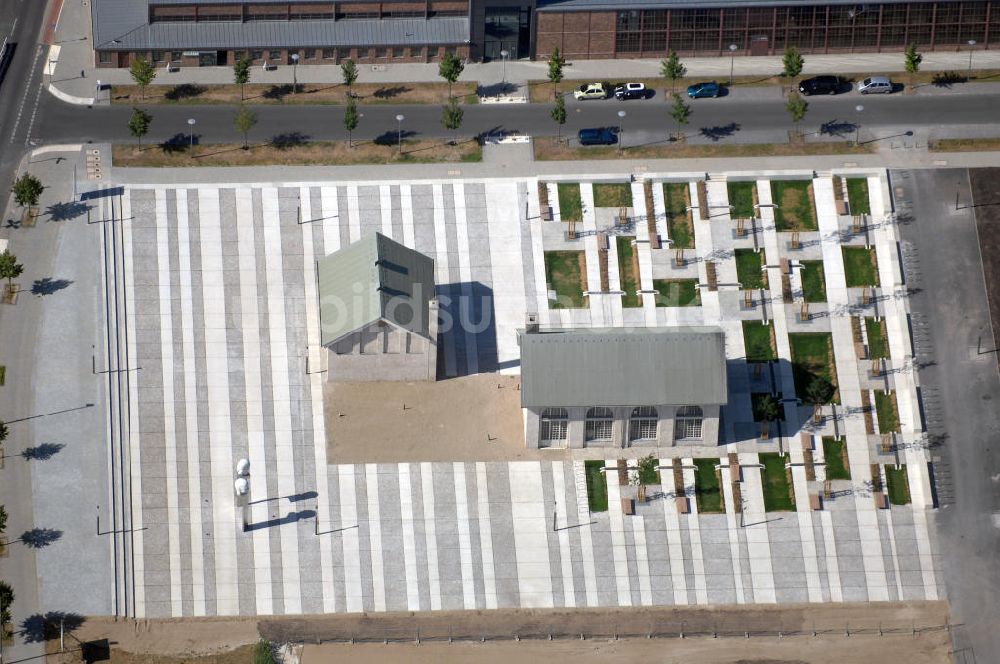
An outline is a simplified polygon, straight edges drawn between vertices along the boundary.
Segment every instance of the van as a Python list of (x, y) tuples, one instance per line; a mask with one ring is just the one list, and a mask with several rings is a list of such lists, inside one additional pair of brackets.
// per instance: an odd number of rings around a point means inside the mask
[(591, 128), (581, 129), (578, 134), (578, 138), (580, 145), (586, 146), (591, 145), (615, 145), (618, 141), (617, 131), (613, 128), (603, 127), (605, 128)]
[(864, 79), (858, 86), (859, 94), (882, 93), (892, 93), (892, 84), (889, 78), (881, 76), (875, 76)]

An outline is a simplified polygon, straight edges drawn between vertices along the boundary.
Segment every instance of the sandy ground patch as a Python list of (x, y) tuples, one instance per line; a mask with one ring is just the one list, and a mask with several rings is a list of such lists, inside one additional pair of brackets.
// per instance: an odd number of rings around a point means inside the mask
[(413, 382), (327, 383), (323, 388), (329, 463), (384, 463), (438, 461), (479, 461), (566, 458), (567, 450), (529, 450), (524, 447), (522, 417), (520, 403), (520, 377), (495, 374), (481, 374), (434, 382)]
[[(173, 658), (184, 656), (211, 655), (215, 656), (228, 655), (238, 648), (255, 643), (258, 639), (257, 618), (210, 618), (154, 620), (116, 620), (106, 617), (89, 617), (66, 640), (67, 645), (106, 638), (112, 642), (112, 649), (146, 657), (126, 661), (159, 662), (153, 657), (162, 656)], [(248, 655), (240, 661), (251, 661)], [(220, 664), (228, 659), (217, 659)]]

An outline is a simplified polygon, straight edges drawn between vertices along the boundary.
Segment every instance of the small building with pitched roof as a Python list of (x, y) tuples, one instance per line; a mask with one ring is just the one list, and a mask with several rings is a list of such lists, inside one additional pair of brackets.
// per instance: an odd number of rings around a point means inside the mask
[(686, 328), (600, 328), (518, 332), (521, 355), (521, 398), (527, 447), (610, 447), (718, 444), (720, 410), (728, 398), (724, 332), (716, 327), (690, 327)]
[(438, 305), (435, 297), (434, 264), (432, 259), (377, 232), (319, 260), (317, 265), (321, 342), (328, 351), (328, 380), (335, 382), (436, 380)]

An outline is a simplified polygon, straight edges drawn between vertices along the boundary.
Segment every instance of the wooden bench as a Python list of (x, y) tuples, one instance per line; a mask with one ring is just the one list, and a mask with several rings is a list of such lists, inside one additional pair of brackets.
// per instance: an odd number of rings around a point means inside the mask
[(808, 433), (804, 432), (800, 434), (800, 440), (803, 450), (811, 451), (814, 449), (813, 442), (813, 436)]
[(621, 502), (623, 514), (628, 515), (635, 515), (635, 503), (633, 499), (629, 498), (622, 498)]
[(887, 496), (881, 491), (873, 491), (873, 498), (876, 509), (889, 509), (889, 504)]
[(846, 201), (842, 200), (837, 200), (836, 203), (837, 215), (848, 215), (848, 206)]
[(815, 511), (822, 510), (822, 501), (821, 497), (817, 494), (809, 494), (810, 509)]
[(675, 496), (675, 503), (678, 513), (683, 514), (688, 514), (690, 511), (688, 499), (686, 496)]

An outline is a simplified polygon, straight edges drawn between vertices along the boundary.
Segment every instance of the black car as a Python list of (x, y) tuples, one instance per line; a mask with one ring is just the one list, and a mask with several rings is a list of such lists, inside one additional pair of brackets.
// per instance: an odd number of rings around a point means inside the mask
[(588, 146), (589, 145), (615, 145), (618, 141), (617, 131), (614, 128), (605, 127), (601, 128), (591, 128), (581, 129), (578, 134), (578, 138), (580, 145)]
[(799, 85), (798, 89), (800, 93), (804, 95), (827, 94), (837, 94), (840, 87), (840, 81), (838, 77), (834, 76), (819, 76), (803, 80)]

